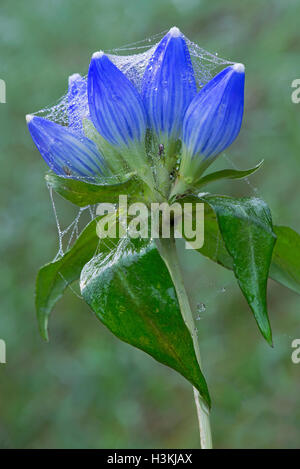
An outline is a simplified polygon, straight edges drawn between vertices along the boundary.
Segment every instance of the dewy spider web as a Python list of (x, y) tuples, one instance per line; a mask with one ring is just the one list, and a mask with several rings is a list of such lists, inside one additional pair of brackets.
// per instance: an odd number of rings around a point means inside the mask
[[(129, 78), (138, 90), (140, 90), (144, 72), (149, 60), (153, 53), (160, 39), (164, 36), (165, 31), (148, 39), (132, 44), (110, 50), (106, 52), (115, 65)], [(186, 38), (185, 39), (188, 46), (192, 61), (197, 85), (199, 89), (212, 78), (215, 73), (220, 69), (233, 63), (208, 52)], [(75, 133), (82, 135), (81, 121), (83, 117), (87, 117), (88, 113), (87, 99), (86, 94), (83, 100), (81, 95), (76, 97), (71, 101), (66, 93), (54, 106), (45, 108), (39, 111), (35, 114), (43, 117), (63, 125), (68, 125), (68, 106), (79, 104), (84, 108), (75, 118)], [(86, 82), (87, 75), (82, 75)], [(82, 105), (84, 100), (84, 107)]]
[[(106, 53), (117, 67), (128, 77), (138, 90), (140, 90), (144, 72), (149, 60), (153, 53), (158, 43), (167, 31), (165, 31), (150, 38), (107, 51)], [(86, 89), (84, 95), (80, 94), (76, 96), (70, 101), (68, 94), (64, 95), (54, 106), (45, 108), (39, 111), (35, 114), (55, 122), (62, 125), (68, 125), (68, 109), (71, 104), (81, 109), (73, 120), (73, 132), (79, 137), (84, 136), (81, 123), (83, 118), (87, 118), (89, 114), (87, 100)], [(56, 260), (63, 256), (77, 238), (87, 223), (95, 218), (96, 212), (95, 207), (91, 206), (79, 209), (73, 221), (63, 229), (60, 221), (53, 194), (51, 189), (49, 189), (57, 227), (58, 234), (59, 248), (54, 260)], [(223, 68), (234, 63), (221, 58), (205, 50), (185, 37), (191, 56), (198, 90), (204, 85), (217, 73)], [(84, 85), (86, 88), (87, 75), (83, 75)], [(105, 181), (109, 184), (110, 178), (106, 176)], [(201, 302), (200, 311), (204, 312), (203, 305)], [(85, 220), (84, 224), (81, 220)]]

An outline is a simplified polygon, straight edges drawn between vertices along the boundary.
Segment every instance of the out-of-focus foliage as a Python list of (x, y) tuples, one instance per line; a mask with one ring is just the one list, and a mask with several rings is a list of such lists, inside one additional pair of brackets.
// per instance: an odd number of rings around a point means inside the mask
[[(0, 337), (7, 342), (7, 365), (0, 365), (0, 447), (46, 447), (73, 448), (194, 447), (198, 446), (197, 423), (190, 385), (176, 373), (113, 337), (90, 312), (87, 306), (70, 291), (56, 308), (50, 322), (50, 344), (44, 343), (38, 333), (34, 310), (34, 282), (38, 268), (56, 254), (56, 227), (44, 179), (45, 165), (33, 145), (25, 124), (24, 115), (54, 102), (65, 92), (67, 76), (75, 72), (86, 72), (91, 54), (98, 49), (106, 50), (143, 39), (176, 24), (191, 39), (206, 49), (246, 65), (246, 95), (245, 118), (240, 137), (221, 159), (214, 166), (214, 170), (234, 165), (241, 169), (249, 168), (264, 158), (264, 167), (250, 178), (250, 185), (242, 181), (219, 181), (208, 189), (234, 196), (260, 195), (271, 207), (274, 223), (288, 225), (299, 231), (299, 188), (300, 106), (291, 102), (291, 81), (300, 77), (298, 64), (300, 39), (299, 26), (300, 4), (295, 0), (281, 0), (242, 2), (234, 0), (212, 2), (208, 0), (124, 1), (91, 0), (84, 4), (78, 0), (28, 0), (24, 2), (2, 0), (0, 22), (0, 77), (7, 82), (7, 104), (0, 104), (1, 196)], [(270, 281), (268, 299), (275, 348), (271, 350), (260, 336), (245, 302), (238, 291), (232, 273), (189, 251), (181, 250), (189, 290), (194, 291), (193, 300), (199, 311), (199, 327), (205, 371), (213, 400), (212, 421), (216, 447), (299, 447), (300, 430), (299, 391), (300, 366), (291, 362), (291, 341), (300, 337), (300, 299), (296, 294)], [(59, 204), (61, 219), (71, 220), (74, 214), (73, 206), (62, 200)]]

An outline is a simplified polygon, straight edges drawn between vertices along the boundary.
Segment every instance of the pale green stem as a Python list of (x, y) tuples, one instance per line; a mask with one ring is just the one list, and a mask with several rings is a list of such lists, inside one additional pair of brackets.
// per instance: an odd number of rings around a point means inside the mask
[[(187, 293), (184, 284), (180, 267), (176, 247), (175, 240), (172, 236), (170, 239), (160, 238), (157, 242), (158, 249), (167, 266), (175, 287), (183, 319), (189, 330), (192, 338), (196, 356), (200, 369), (202, 369), (201, 364), (200, 350), (198, 340), (197, 330), (194, 321), (194, 319)], [(196, 388), (193, 387), (199, 425), (201, 449), (212, 449), (212, 441), (210, 424), (209, 409), (206, 403), (201, 396)]]

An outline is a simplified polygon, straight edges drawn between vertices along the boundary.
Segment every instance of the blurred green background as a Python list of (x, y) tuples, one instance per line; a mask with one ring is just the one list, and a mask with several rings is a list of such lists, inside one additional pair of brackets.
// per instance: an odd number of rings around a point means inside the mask
[[(217, 165), (224, 168), (232, 163), (245, 170), (264, 158), (266, 164), (250, 181), (216, 184), (209, 189), (235, 195), (258, 194), (270, 204), (275, 223), (288, 224), (300, 232), (299, 205), (299, 186), (300, 106), (291, 102), (291, 81), (299, 77), (300, 5), (298, 0), (247, 1), (173, 0), (25, 0), (1, 0), (0, 23), (0, 76), (7, 84), (7, 104), (0, 104), (1, 196), (0, 337), (7, 343), (7, 365), (0, 364), (0, 448), (177, 448), (198, 447), (198, 430), (191, 386), (180, 376), (159, 364), (141, 352), (119, 341), (99, 323), (82, 301), (69, 290), (57, 306), (50, 321), (50, 344), (44, 343), (38, 334), (34, 308), (34, 283), (38, 268), (53, 258), (57, 250), (56, 226), (44, 177), (46, 167), (33, 144), (26, 127), (24, 116), (55, 102), (66, 90), (67, 76), (75, 72), (86, 73), (91, 55), (97, 49), (107, 50), (144, 39), (176, 25), (193, 41), (210, 51), (232, 60), (245, 63), (247, 76), (245, 120), (240, 137), (227, 153), (231, 160), (221, 157)], [(299, 366), (291, 362), (291, 340), (300, 337), (300, 297), (270, 280), (268, 297), (275, 347), (270, 349), (260, 336), (253, 318), (230, 273), (193, 253), (181, 250), (188, 288), (193, 291), (194, 305), (203, 302), (206, 308), (198, 322), (205, 370), (213, 401), (212, 420), (215, 448), (300, 448)], [(73, 215), (72, 206), (65, 201), (60, 206), (61, 219)]]

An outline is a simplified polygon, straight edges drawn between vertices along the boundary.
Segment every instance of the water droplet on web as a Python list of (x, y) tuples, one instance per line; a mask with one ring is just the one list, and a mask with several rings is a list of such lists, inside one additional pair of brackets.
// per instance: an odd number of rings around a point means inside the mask
[(197, 305), (196, 316), (196, 320), (198, 321), (202, 319), (201, 313), (205, 312), (206, 310), (206, 305), (204, 303), (200, 303), (198, 304)]
[(200, 303), (198, 304), (197, 305), (197, 313), (200, 313), (206, 311), (206, 305), (204, 303)]
[(198, 195), (198, 197), (203, 197), (210, 194), (208, 193), (210, 192), (199, 192)]

